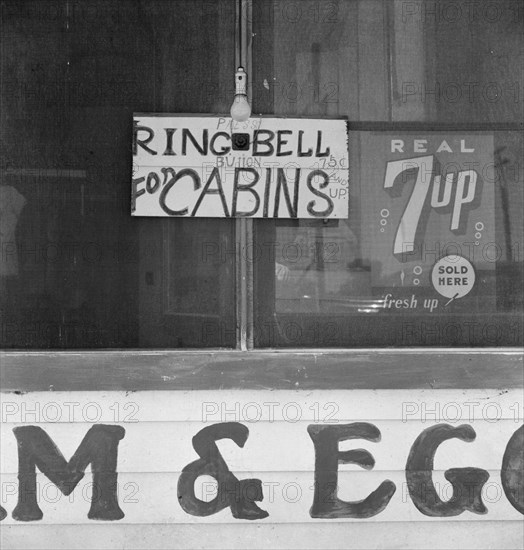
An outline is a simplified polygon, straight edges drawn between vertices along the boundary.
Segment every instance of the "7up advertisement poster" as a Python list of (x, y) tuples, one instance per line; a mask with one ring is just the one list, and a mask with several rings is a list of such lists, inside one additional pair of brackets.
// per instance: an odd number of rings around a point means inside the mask
[[(396, 135), (363, 134), (362, 158), (363, 184), (362, 197), (367, 229), (366, 239), (371, 261), (371, 282), (375, 292), (384, 296), (384, 307), (391, 309), (423, 309), (431, 311), (470, 309), (474, 302), (481, 309), (492, 306), (495, 298), (495, 269), (498, 251), (495, 240), (495, 226), (493, 137), (487, 134), (463, 135), (432, 132), (423, 134), (415, 133)], [(373, 152), (368, 159), (365, 151)]]

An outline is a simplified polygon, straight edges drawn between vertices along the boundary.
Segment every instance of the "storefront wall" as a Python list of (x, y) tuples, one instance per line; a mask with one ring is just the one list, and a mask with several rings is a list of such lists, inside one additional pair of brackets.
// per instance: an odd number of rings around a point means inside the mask
[[(64, 2), (1, 1), (0, 113), (2, 216), (2, 313), (0, 470), (2, 481), (0, 537), (4, 548), (327, 548), (516, 548), (523, 543), (522, 429), (524, 376), (522, 361), (522, 85), (523, 13), (519, 2), (436, 2), (371, 0), (278, 2), (184, 1)], [(226, 122), (232, 100), (234, 68), (241, 62), (247, 67), (254, 121), (280, 117), (348, 119), (348, 220), (131, 217), (131, 182), (140, 170), (132, 153), (134, 113), (211, 114)], [(413, 175), (413, 161), (430, 158), (428, 192), (433, 209), (422, 208), (413, 234), (408, 234), (406, 185), (425, 185)], [(430, 276), (436, 262), (457, 253), (476, 274), (471, 289), (440, 287)], [(388, 184), (387, 171), (395, 162), (407, 164), (406, 173)], [(435, 191), (435, 174), (451, 182), (452, 194)], [(347, 169), (329, 157), (316, 159), (320, 168)], [(470, 170), (468, 184), (458, 193), (460, 174)], [(397, 240), (411, 248), (394, 253)]]

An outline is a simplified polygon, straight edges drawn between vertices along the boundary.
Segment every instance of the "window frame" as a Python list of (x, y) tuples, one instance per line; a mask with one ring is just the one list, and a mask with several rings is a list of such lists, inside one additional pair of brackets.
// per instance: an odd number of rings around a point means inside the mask
[[(239, 255), (236, 262), (237, 314), (237, 347), (231, 350), (139, 349), (43, 351), (0, 350), (0, 386), (3, 392), (35, 391), (116, 390), (135, 391), (144, 390), (245, 389), (265, 387), (273, 389), (326, 389), (487, 388), (524, 387), (522, 372), (523, 354), (520, 348), (444, 348), (364, 349), (360, 348), (314, 349), (255, 349), (253, 329), (254, 281), (253, 263)], [(350, 122), (350, 131), (371, 131), (390, 130), (417, 131), (436, 127), (435, 123), (401, 122), (370, 122)], [(242, 49), (237, 42), (237, 58), (252, 75), (251, 27), (250, 23), (242, 29)], [(240, 218), (235, 221), (236, 246), (243, 247), (254, 241), (253, 219)], [(522, 123), (479, 124), (461, 124), (463, 131), (522, 131)], [(239, 0), (237, 11), (242, 8), (246, 21), (251, 22), (251, 3)], [(457, 130), (457, 125), (438, 124), (438, 130)], [(252, 89), (249, 83), (248, 96), (252, 99)]]

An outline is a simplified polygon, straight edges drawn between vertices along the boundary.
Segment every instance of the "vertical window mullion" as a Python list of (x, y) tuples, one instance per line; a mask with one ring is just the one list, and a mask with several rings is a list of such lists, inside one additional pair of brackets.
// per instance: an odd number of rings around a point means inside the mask
[[(253, 219), (241, 218), (236, 221), (236, 243), (237, 277), (236, 286), (238, 290), (237, 295), (237, 349), (244, 351), (252, 350), (254, 346), (253, 323), (253, 302), (254, 298), (253, 285)], [(236, 4), (236, 44), (235, 51), (236, 65), (231, 72), (233, 76), (237, 66), (243, 66), (248, 74), (248, 101), (252, 103), (252, 86), (249, 78), (252, 74), (251, 19), (252, 12), (251, 3), (245, 0), (238, 0)]]

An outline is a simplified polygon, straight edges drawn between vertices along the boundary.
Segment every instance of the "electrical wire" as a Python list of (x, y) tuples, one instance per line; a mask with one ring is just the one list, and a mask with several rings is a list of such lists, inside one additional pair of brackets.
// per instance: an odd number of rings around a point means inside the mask
[(238, 66), (242, 66), (243, 53), (242, 48), (242, 0), (238, 0), (238, 33), (239, 55), (239, 61)]

